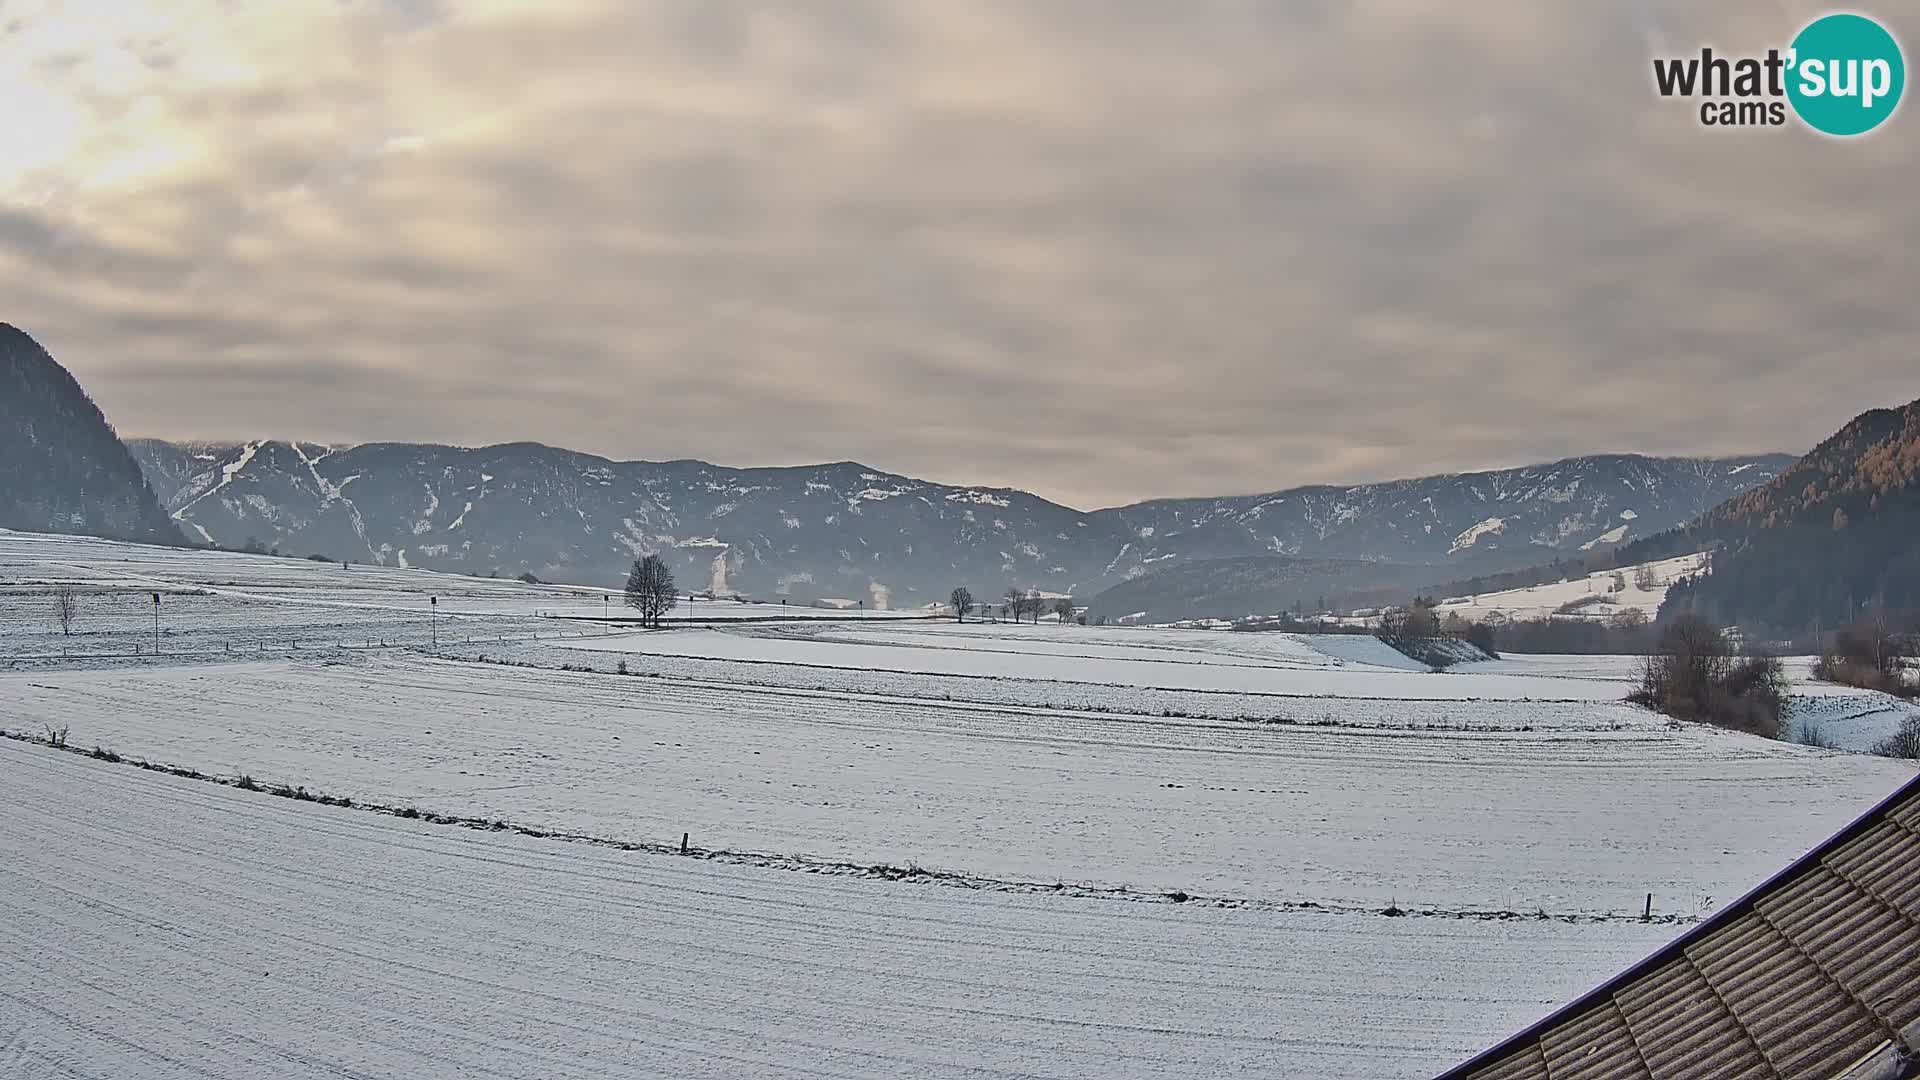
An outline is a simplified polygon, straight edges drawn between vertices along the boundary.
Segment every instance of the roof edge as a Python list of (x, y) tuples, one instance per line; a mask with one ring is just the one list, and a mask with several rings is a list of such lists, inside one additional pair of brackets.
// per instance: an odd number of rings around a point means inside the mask
[(1897, 1039), (1888, 1040), (1864, 1056), (1846, 1071), (1838, 1076), (1835, 1080), (1903, 1080), (1920, 1074), (1920, 1019), (1907, 1025), (1897, 1033)]
[(1815, 868), (1826, 854), (1886, 819), (1891, 810), (1911, 797), (1920, 796), (1920, 774), (1915, 775), (1856, 819), (1704, 921), (1595, 988), (1511, 1036), (1440, 1074), (1435, 1080), (1463, 1080), (1473, 1072), (1497, 1062), (1536, 1041), (1550, 1029), (1610, 1000), (1617, 990), (1677, 957), (1691, 944), (1748, 914), (1759, 900)]

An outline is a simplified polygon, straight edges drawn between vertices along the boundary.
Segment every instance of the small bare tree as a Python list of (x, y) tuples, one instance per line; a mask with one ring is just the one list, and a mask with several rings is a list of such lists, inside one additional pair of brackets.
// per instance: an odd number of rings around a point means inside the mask
[(1003, 609), (1009, 619), (1013, 622), (1018, 623), (1026, 612), (1026, 594), (1018, 588), (1010, 586), (1006, 590), (1003, 597), (1004, 601)]
[(55, 593), (56, 612), (63, 635), (70, 636), (76, 619), (78, 605), (76, 592), (70, 588), (60, 588)]
[(1893, 647), (1893, 622), (1886, 607), (1876, 604), (1864, 621), (1865, 628), (1870, 632), (1874, 670), (1883, 676), (1899, 674), (1899, 650)]
[(1659, 586), (1659, 580), (1651, 564), (1642, 564), (1636, 569), (1634, 577), (1634, 584), (1640, 591), (1651, 591)]
[(643, 626), (658, 626), (663, 615), (672, 610), (677, 602), (676, 587), (670, 570), (657, 555), (648, 555), (634, 562), (625, 590), (625, 603), (639, 612)]
[(1073, 601), (1069, 596), (1055, 599), (1053, 606), (1053, 612), (1057, 617), (1061, 625), (1065, 625), (1071, 621), (1074, 614), (1075, 606)]
[(1913, 760), (1920, 759), (1920, 717), (1910, 715), (1904, 719), (1899, 730), (1875, 744), (1873, 752), (1881, 756)]
[(953, 608), (957, 621), (964, 622), (965, 616), (972, 611), (974, 604), (973, 597), (969, 589), (963, 586), (954, 589), (950, 595), (950, 602)]

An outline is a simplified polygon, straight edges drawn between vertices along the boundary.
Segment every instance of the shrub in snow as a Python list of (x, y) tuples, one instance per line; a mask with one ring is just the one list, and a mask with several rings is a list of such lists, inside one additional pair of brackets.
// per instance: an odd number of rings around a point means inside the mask
[(1769, 656), (1736, 658), (1724, 632), (1707, 619), (1691, 612), (1680, 615), (1661, 630), (1656, 651), (1643, 662), (1639, 686), (1627, 700), (1658, 710), (1678, 720), (1700, 722), (1775, 739), (1784, 737), (1783, 720), (1788, 687), (1780, 660)]
[(1875, 744), (1873, 752), (1881, 756), (1911, 760), (1920, 760), (1920, 716), (1909, 716), (1903, 720), (1900, 730)]

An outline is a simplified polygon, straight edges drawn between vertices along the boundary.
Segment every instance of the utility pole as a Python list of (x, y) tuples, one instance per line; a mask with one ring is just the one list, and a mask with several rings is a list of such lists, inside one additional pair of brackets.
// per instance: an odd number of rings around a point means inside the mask
[(611, 628), (610, 617), (610, 594), (603, 594), (603, 636), (610, 635)]
[(432, 639), (432, 650), (437, 653), (437, 596), (430, 596), (430, 623)]
[(161, 599), (157, 591), (152, 593), (154, 628), (155, 655), (158, 656), (160, 649), (160, 624), (159, 620)]

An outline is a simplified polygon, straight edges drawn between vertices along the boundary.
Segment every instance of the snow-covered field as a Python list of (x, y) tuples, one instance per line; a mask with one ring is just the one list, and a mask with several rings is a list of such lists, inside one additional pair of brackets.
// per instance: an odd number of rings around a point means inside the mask
[[(1906, 718), (1920, 714), (1920, 705), (1883, 692), (1856, 688), (1815, 679), (1812, 674), (1815, 657), (1782, 657), (1791, 692), (1786, 725), (1789, 741), (1811, 742), (1864, 753), (1899, 728)], [(1462, 672), (1584, 679), (1616, 687), (1615, 697), (1623, 695), (1637, 680), (1641, 658), (1624, 656), (1508, 654), (1500, 660), (1461, 665), (1456, 670)]]
[(1883, 692), (1819, 684), (1827, 693), (1797, 695), (1793, 700), (1788, 721), (1790, 738), (1805, 741), (1817, 740), (1823, 744), (1851, 751), (1866, 752), (1897, 731), (1911, 718), (1920, 717), (1920, 702), (1908, 701)]
[[(1446, 598), (1440, 605), (1441, 614), (1456, 613), (1475, 622), (1496, 615), (1518, 619), (1533, 619), (1559, 615), (1584, 618), (1609, 618), (1628, 610), (1637, 610), (1652, 618), (1665, 598), (1668, 588), (1678, 579), (1700, 571), (1706, 556), (1696, 554), (1620, 568), (1617, 573), (1624, 589), (1613, 592), (1616, 571), (1593, 572), (1567, 581), (1468, 596)], [(1644, 568), (1651, 574), (1650, 588), (1641, 588), (1639, 571)], [(1561, 608), (1579, 604), (1577, 611), (1566, 613)]]
[(0, 740), (0, 770), (10, 795), (0, 810), (0, 887), (14, 913), (0, 924), (0, 1074), (12, 1078), (420, 1078), (1311, 1076), (1330, 1080), (1431, 1075), (1656, 947), (1673, 927), (1629, 922), (1587, 925), (1293, 913), (991, 893), (880, 881), (828, 878), (448, 828), (248, 793)]
[[(618, 591), (529, 583), (377, 566), (180, 549), (0, 530), (0, 655), (9, 656), (129, 656), (155, 649), (154, 593), (161, 595), (158, 648), (168, 655), (290, 650), (556, 639), (606, 634), (634, 613), (623, 608)], [(920, 612), (848, 611), (703, 599), (680, 602), (669, 621), (738, 622), (772, 619), (866, 620), (924, 617)], [(78, 606), (72, 634), (63, 633), (54, 611), (54, 592), (64, 587), (75, 591)]]
[[(574, 649), (919, 675), (1036, 680), (1114, 687), (1187, 690), (1217, 693), (1431, 700), (1620, 699), (1614, 685), (1546, 676), (1452, 674), (1436, 677), (1369, 636), (1257, 634), (1085, 627), (925, 624), (909, 629), (807, 626), (600, 637), (566, 642)], [(1367, 663), (1335, 655), (1326, 648), (1367, 657)]]
[(353, 796), (613, 838), (664, 842), (688, 831), (705, 847), (848, 862), (906, 864), (998, 881), (1080, 883), (1281, 902), (1616, 914), (1638, 912), (1649, 890), (1663, 910), (1695, 914), (1766, 876), (1792, 854), (1830, 833), (1912, 770), (1889, 761), (1799, 748), (1700, 729), (1475, 733), (1265, 725), (992, 708), (404, 658), (328, 665), (286, 662), (121, 672), (41, 672), (0, 676), (0, 727), (20, 731), (51, 717), (72, 725), (75, 744)]
[[(1398, 685), (1434, 693), (1434, 697), (1369, 697), (1380, 688), (1371, 677), (1397, 669), (1357, 670), (1341, 681), (1322, 671), (1309, 681), (1281, 682), (1284, 689), (1270, 693), (1170, 688), (1147, 685), (1147, 674), (1126, 668), (1131, 685), (1073, 679), (1071, 665), (1054, 667), (1062, 678), (1017, 678), (984, 674), (942, 674), (863, 667), (784, 663), (766, 659), (731, 660), (697, 655), (703, 639), (677, 633), (656, 638), (641, 652), (577, 647), (581, 642), (548, 640), (508, 645), (477, 644), (443, 651), (446, 655), (508, 661), (546, 667), (574, 666), (610, 672), (623, 663), (634, 674), (744, 686), (827, 691), (959, 703), (1298, 725), (1486, 731), (1551, 730), (1608, 730), (1665, 726), (1664, 719), (1619, 701), (1626, 687), (1554, 686), (1566, 698), (1473, 700), (1443, 693), (1448, 687), (1432, 680)], [(704, 638), (734, 650), (744, 648), (733, 635)], [(1343, 683), (1339, 696), (1328, 692), (1330, 682)]]
[[(1649, 891), (1661, 916), (1689, 921), (1733, 899), (1913, 775), (1911, 765), (1678, 725), (1623, 703), (1631, 657), (1513, 657), (1434, 675), (1366, 637), (980, 623), (852, 621), (635, 631), (549, 615), (592, 615), (600, 594), (438, 574), (0, 533), (0, 729), (68, 728), (72, 745), (394, 806), (633, 845), (633, 849), (447, 826), (272, 797), (0, 739), (0, 889), (45, 908), (0, 930), (0, 1021), (0, 1076), (1204, 1075), (1413, 1076), (1436, 1071), (1612, 973), (1677, 930), (1633, 920)], [(1891, 714), (1879, 699), (1810, 682), (1797, 664), (1798, 712), (1852, 745)], [(51, 624), (51, 588), (80, 582), (80, 620), (72, 639)], [(131, 656), (152, 629), (150, 591), (162, 592), (162, 655)], [(686, 833), (705, 859), (662, 855)]]

